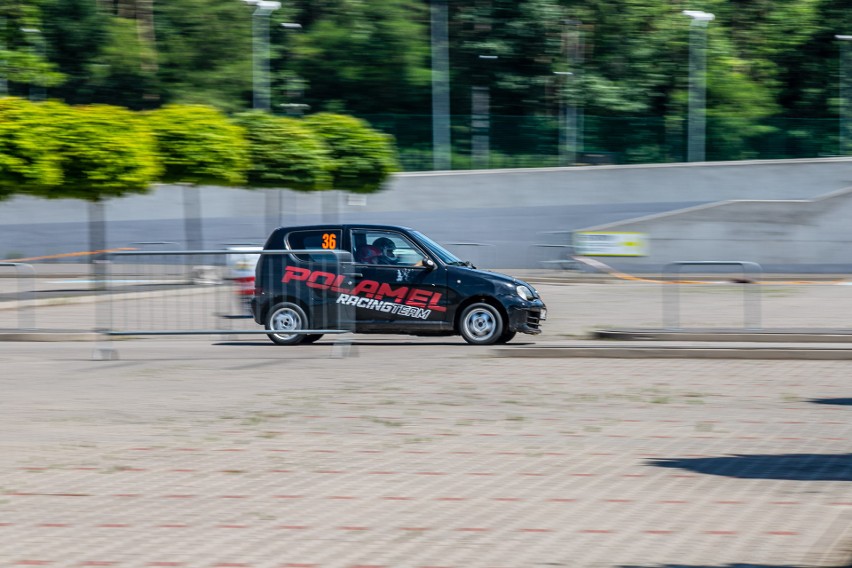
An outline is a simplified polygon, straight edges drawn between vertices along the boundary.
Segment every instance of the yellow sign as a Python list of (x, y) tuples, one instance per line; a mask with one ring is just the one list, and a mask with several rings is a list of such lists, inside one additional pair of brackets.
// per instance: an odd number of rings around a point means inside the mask
[(646, 233), (632, 232), (581, 231), (574, 233), (573, 243), (576, 254), (583, 256), (647, 256), (648, 241)]
[(337, 235), (333, 233), (324, 233), (322, 236), (322, 249), (336, 249)]

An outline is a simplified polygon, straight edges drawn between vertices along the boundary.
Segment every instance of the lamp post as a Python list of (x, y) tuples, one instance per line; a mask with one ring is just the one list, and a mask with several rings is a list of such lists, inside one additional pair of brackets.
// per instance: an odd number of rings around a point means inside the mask
[[(562, 34), (562, 49), (566, 64), (571, 71), (554, 71), (555, 75), (565, 77), (561, 85), (562, 91), (560, 99), (559, 122), (560, 122), (559, 147), (560, 165), (567, 166), (575, 164), (582, 146), (581, 137), (582, 111), (577, 101), (577, 96), (575, 84), (581, 68), (583, 55), (582, 38), (580, 28), (582, 21), (567, 19), (561, 22), (565, 27)], [(575, 26), (574, 40), (569, 42), (568, 26)]]
[[(30, 35), (38, 36), (38, 39), (33, 40), (38, 47), (38, 52), (43, 60), (45, 56), (44, 49), (44, 40), (41, 29), (27, 27), (25, 28), (20, 28), (23, 33)], [(44, 86), (38, 85), (34, 82), (30, 82), (30, 101), (39, 101), (45, 98)]]
[(715, 18), (714, 14), (706, 12), (693, 10), (685, 10), (681, 13), (691, 18), (690, 30), (689, 69), (688, 133), (688, 162), (705, 161), (706, 117), (706, 32), (707, 24)]
[(431, 17), (432, 94), (432, 134), (433, 170), (451, 170), (450, 102), (449, 73), (448, 38), (448, 9), (446, 0), (432, 0), (430, 13)]
[[(265, 0), (242, 0), (247, 4), (255, 7), (252, 17), (252, 74), (253, 96), (253, 108), (268, 111), (270, 107), (269, 62), (269, 17), (273, 12), (281, 7), (281, 3), (277, 1)], [(261, 26), (261, 20), (264, 16), (266, 20)], [(259, 51), (263, 51), (263, 58), (261, 59)]]
[[(8, 95), (7, 64), (5, 58), (0, 59), (0, 97), (4, 97)], [(6, 51), (6, 40), (5, 40), (7, 25), (7, 18), (5, 14), (0, 14), (0, 52)]]
[(840, 105), (839, 112), (838, 139), (838, 151), (840, 155), (847, 155), (849, 152), (850, 140), (852, 140), (850, 124), (850, 118), (852, 114), (850, 110), (850, 64), (852, 64), (852, 59), (849, 52), (848, 42), (852, 40), (852, 35), (835, 35), (836, 39), (841, 41), (838, 88)]
[[(285, 109), (286, 113), (291, 116), (301, 116), (304, 111), (309, 107), (309, 105), (293, 102), (298, 94), (301, 94), (301, 90), (298, 86), (292, 87), (296, 82), (293, 76), (287, 74), (287, 86), (286, 90), (287, 94), (288, 102), (276, 106)], [(302, 29), (301, 24), (288, 22), (280, 23), (281, 28), (288, 30), (297, 31)]]
[[(488, 76), (482, 85), (473, 84), (471, 95), (471, 129), (472, 133), (471, 146), (472, 165), (476, 168), (487, 168), (489, 164), (490, 146), (490, 89), (488, 83)], [(497, 60), (499, 56), (491, 55), (478, 55), (478, 61), (490, 61)]]
[(576, 128), (574, 127), (573, 120), (575, 111), (573, 106), (569, 107), (574, 111), (569, 111), (568, 91), (567, 82), (573, 76), (573, 72), (565, 72), (555, 71), (554, 75), (565, 77), (565, 82), (560, 81), (559, 118), (559, 151), (560, 165), (565, 166), (572, 165), (576, 160)]

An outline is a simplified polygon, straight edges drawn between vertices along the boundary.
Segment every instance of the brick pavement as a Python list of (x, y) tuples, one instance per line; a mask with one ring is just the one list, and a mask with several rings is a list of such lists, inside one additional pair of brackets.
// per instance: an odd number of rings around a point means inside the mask
[(618, 359), (496, 359), (456, 338), (436, 340), (358, 336), (353, 358), (331, 358), (328, 344), (281, 349), (258, 339), (148, 339), (117, 342), (121, 360), (90, 361), (90, 343), (0, 343), (0, 452), (0, 566), (256, 567), (373, 568), (663, 567), (742, 566), (771, 568), (838, 565), (852, 519), (852, 403), (847, 362), (835, 361), (630, 360)]

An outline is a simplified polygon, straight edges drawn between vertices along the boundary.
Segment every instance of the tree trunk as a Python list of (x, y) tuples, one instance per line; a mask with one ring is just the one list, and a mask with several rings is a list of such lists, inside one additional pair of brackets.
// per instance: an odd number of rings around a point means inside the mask
[(101, 290), (105, 288), (106, 275), (106, 256), (104, 252), (107, 248), (105, 213), (105, 203), (100, 200), (96, 201), (90, 201), (88, 209), (89, 215), (89, 248), (92, 253), (89, 258), (91, 266), (90, 274), (93, 281), (93, 288), (97, 290)]
[(266, 235), (270, 234), (277, 228), (282, 225), (283, 205), (283, 192), (278, 189), (265, 189), (265, 207), (266, 229)]
[(183, 189), (183, 196), (186, 248), (189, 250), (198, 250), (202, 249), (204, 245), (202, 227), (202, 218), (200, 190), (195, 184), (187, 183), (181, 183), (180, 185)]

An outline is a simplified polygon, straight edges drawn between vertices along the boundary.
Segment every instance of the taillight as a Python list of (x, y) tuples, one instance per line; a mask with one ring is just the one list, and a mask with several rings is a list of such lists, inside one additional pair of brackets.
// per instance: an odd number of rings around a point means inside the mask
[(252, 295), (256, 292), (254, 292), (255, 276), (246, 276), (244, 277), (236, 277), (234, 280), (237, 286), (237, 293), (240, 295)]

